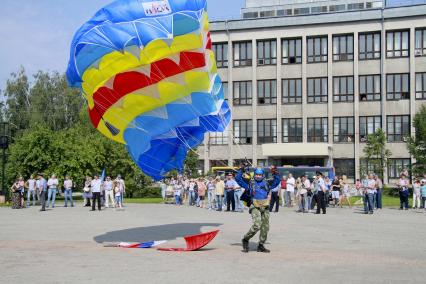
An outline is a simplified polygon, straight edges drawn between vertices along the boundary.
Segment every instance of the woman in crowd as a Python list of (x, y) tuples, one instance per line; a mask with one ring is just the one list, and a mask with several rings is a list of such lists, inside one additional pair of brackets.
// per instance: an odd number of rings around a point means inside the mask
[(199, 200), (198, 207), (203, 208), (204, 208), (204, 203), (206, 191), (206, 185), (202, 177), (200, 177), (197, 182), (198, 194)]
[(224, 194), (225, 192), (225, 186), (224, 182), (219, 176), (216, 177), (215, 186), (215, 193), (216, 197), (217, 211), (222, 211)]
[(340, 195), (341, 185), (338, 176), (335, 176), (332, 183), (331, 188), (332, 191), (333, 207), (339, 206), (338, 205), (340, 199)]
[(177, 205), (181, 205), (181, 197), (183, 190), (183, 185), (181, 181), (179, 179), (174, 185), (174, 190), (175, 204)]
[(409, 209), (409, 204), (408, 199), (409, 193), (408, 186), (409, 184), (405, 174), (401, 174), (401, 176), (397, 184), (398, 188), (399, 188), (400, 206), (400, 210), (403, 210), (405, 207), (405, 211)]
[(213, 178), (214, 177), (210, 177), (208, 183), (207, 182), (208, 200), (208, 209), (210, 210), (215, 209), (215, 182)]
[(341, 208), (343, 207), (343, 202), (346, 201), (351, 209), (351, 206), (352, 208), (350, 201), (350, 196), (351, 198), (349, 184), (347, 180), (347, 176), (343, 175), (341, 179), (340, 178), (341, 183), (340, 184), (342, 192), (339, 203)]
[(123, 200), (122, 198), (124, 191), (122, 184), (119, 179), (115, 179), (113, 182), (113, 188), (115, 199), (115, 208), (123, 208), (122, 200)]
[(92, 197), (91, 190), (91, 177), (87, 176), (85, 182), (83, 190), (84, 206), (85, 207), (89, 207), (91, 206), (91, 202), (90, 201)]
[(19, 185), (19, 179), (16, 179), (11, 188), (12, 194), (12, 209), (20, 209), (22, 208), (21, 203), (21, 193)]

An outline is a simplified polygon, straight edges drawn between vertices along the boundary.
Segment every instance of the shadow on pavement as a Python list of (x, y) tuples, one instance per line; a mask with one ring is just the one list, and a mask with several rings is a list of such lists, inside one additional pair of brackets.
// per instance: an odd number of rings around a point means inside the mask
[(217, 223), (178, 223), (176, 224), (169, 224), (156, 226), (142, 227), (128, 229), (108, 232), (104, 234), (94, 237), (94, 239), (97, 243), (112, 242), (143, 242), (155, 240), (173, 240), (180, 237), (202, 233), (211, 230), (209, 229), (201, 230), (202, 227), (218, 227), (223, 224)]

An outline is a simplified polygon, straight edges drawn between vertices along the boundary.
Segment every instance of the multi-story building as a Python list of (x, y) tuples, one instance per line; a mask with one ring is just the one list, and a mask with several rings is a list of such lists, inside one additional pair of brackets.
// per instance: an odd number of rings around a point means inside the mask
[(380, 1), (341, 0), (331, 1), (293, 0), (247, 0), (240, 20), (211, 22), (210, 29), (219, 72), (223, 81), (227, 98), (233, 112), (233, 118), (228, 130), (223, 133), (211, 133), (199, 149), (200, 161), (206, 172), (213, 166), (236, 165), (246, 158), (256, 165), (306, 165), (317, 166), (334, 165), (338, 174), (346, 174), (351, 178), (359, 178), (360, 166), (368, 167), (362, 158), (367, 136), (380, 128), (386, 130), (388, 146), (393, 155), (386, 175), (390, 180), (396, 178), (403, 167), (408, 168), (413, 161), (404, 143), (405, 137), (415, 133), (411, 121), (419, 107), (426, 102), (426, 5), (416, 5), (388, 8)]

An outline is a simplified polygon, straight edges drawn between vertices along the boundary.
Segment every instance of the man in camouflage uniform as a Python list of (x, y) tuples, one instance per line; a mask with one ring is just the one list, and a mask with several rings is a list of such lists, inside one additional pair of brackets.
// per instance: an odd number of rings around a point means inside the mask
[(268, 196), (271, 189), (277, 187), (280, 183), (280, 177), (276, 168), (272, 166), (271, 171), (273, 175), (273, 180), (265, 180), (264, 169), (258, 168), (254, 171), (254, 178), (248, 180), (243, 178), (243, 174), (248, 171), (241, 168), (238, 172), (236, 178), (237, 183), (245, 190), (243, 197), (250, 207), (249, 212), (252, 216), (253, 223), (252, 226), (242, 240), (243, 252), (249, 252), (249, 240), (260, 230), (259, 243), (257, 250), (259, 252), (269, 253), (271, 251), (264, 247), (269, 230), (269, 201)]

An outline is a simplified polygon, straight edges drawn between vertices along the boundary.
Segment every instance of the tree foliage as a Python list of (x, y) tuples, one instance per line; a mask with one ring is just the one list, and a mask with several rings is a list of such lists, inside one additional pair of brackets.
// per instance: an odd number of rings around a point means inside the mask
[[(377, 170), (376, 174), (378, 174), (383, 180), (385, 169), (388, 165), (388, 161), (392, 154), (390, 150), (387, 148), (387, 144), (386, 133), (381, 129), (379, 129), (373, 134), (368, 135), (366, 146), (363, 150), (364, 154), (364, 158), (371, 167)], [(368, 169), (361, 168), (361, 174), (367, 174)]]
[(413, 172), (417, 175), (421, 175), (426, 172), (426, 107), (424, 104), (420, 109), (418, 113), (415, 115), (413, 123), (416, 130), (414, 137), (409, 137), (407, 141), (407, 147), (411, 155), (416, 159), (416, 163), (413, 166)]

